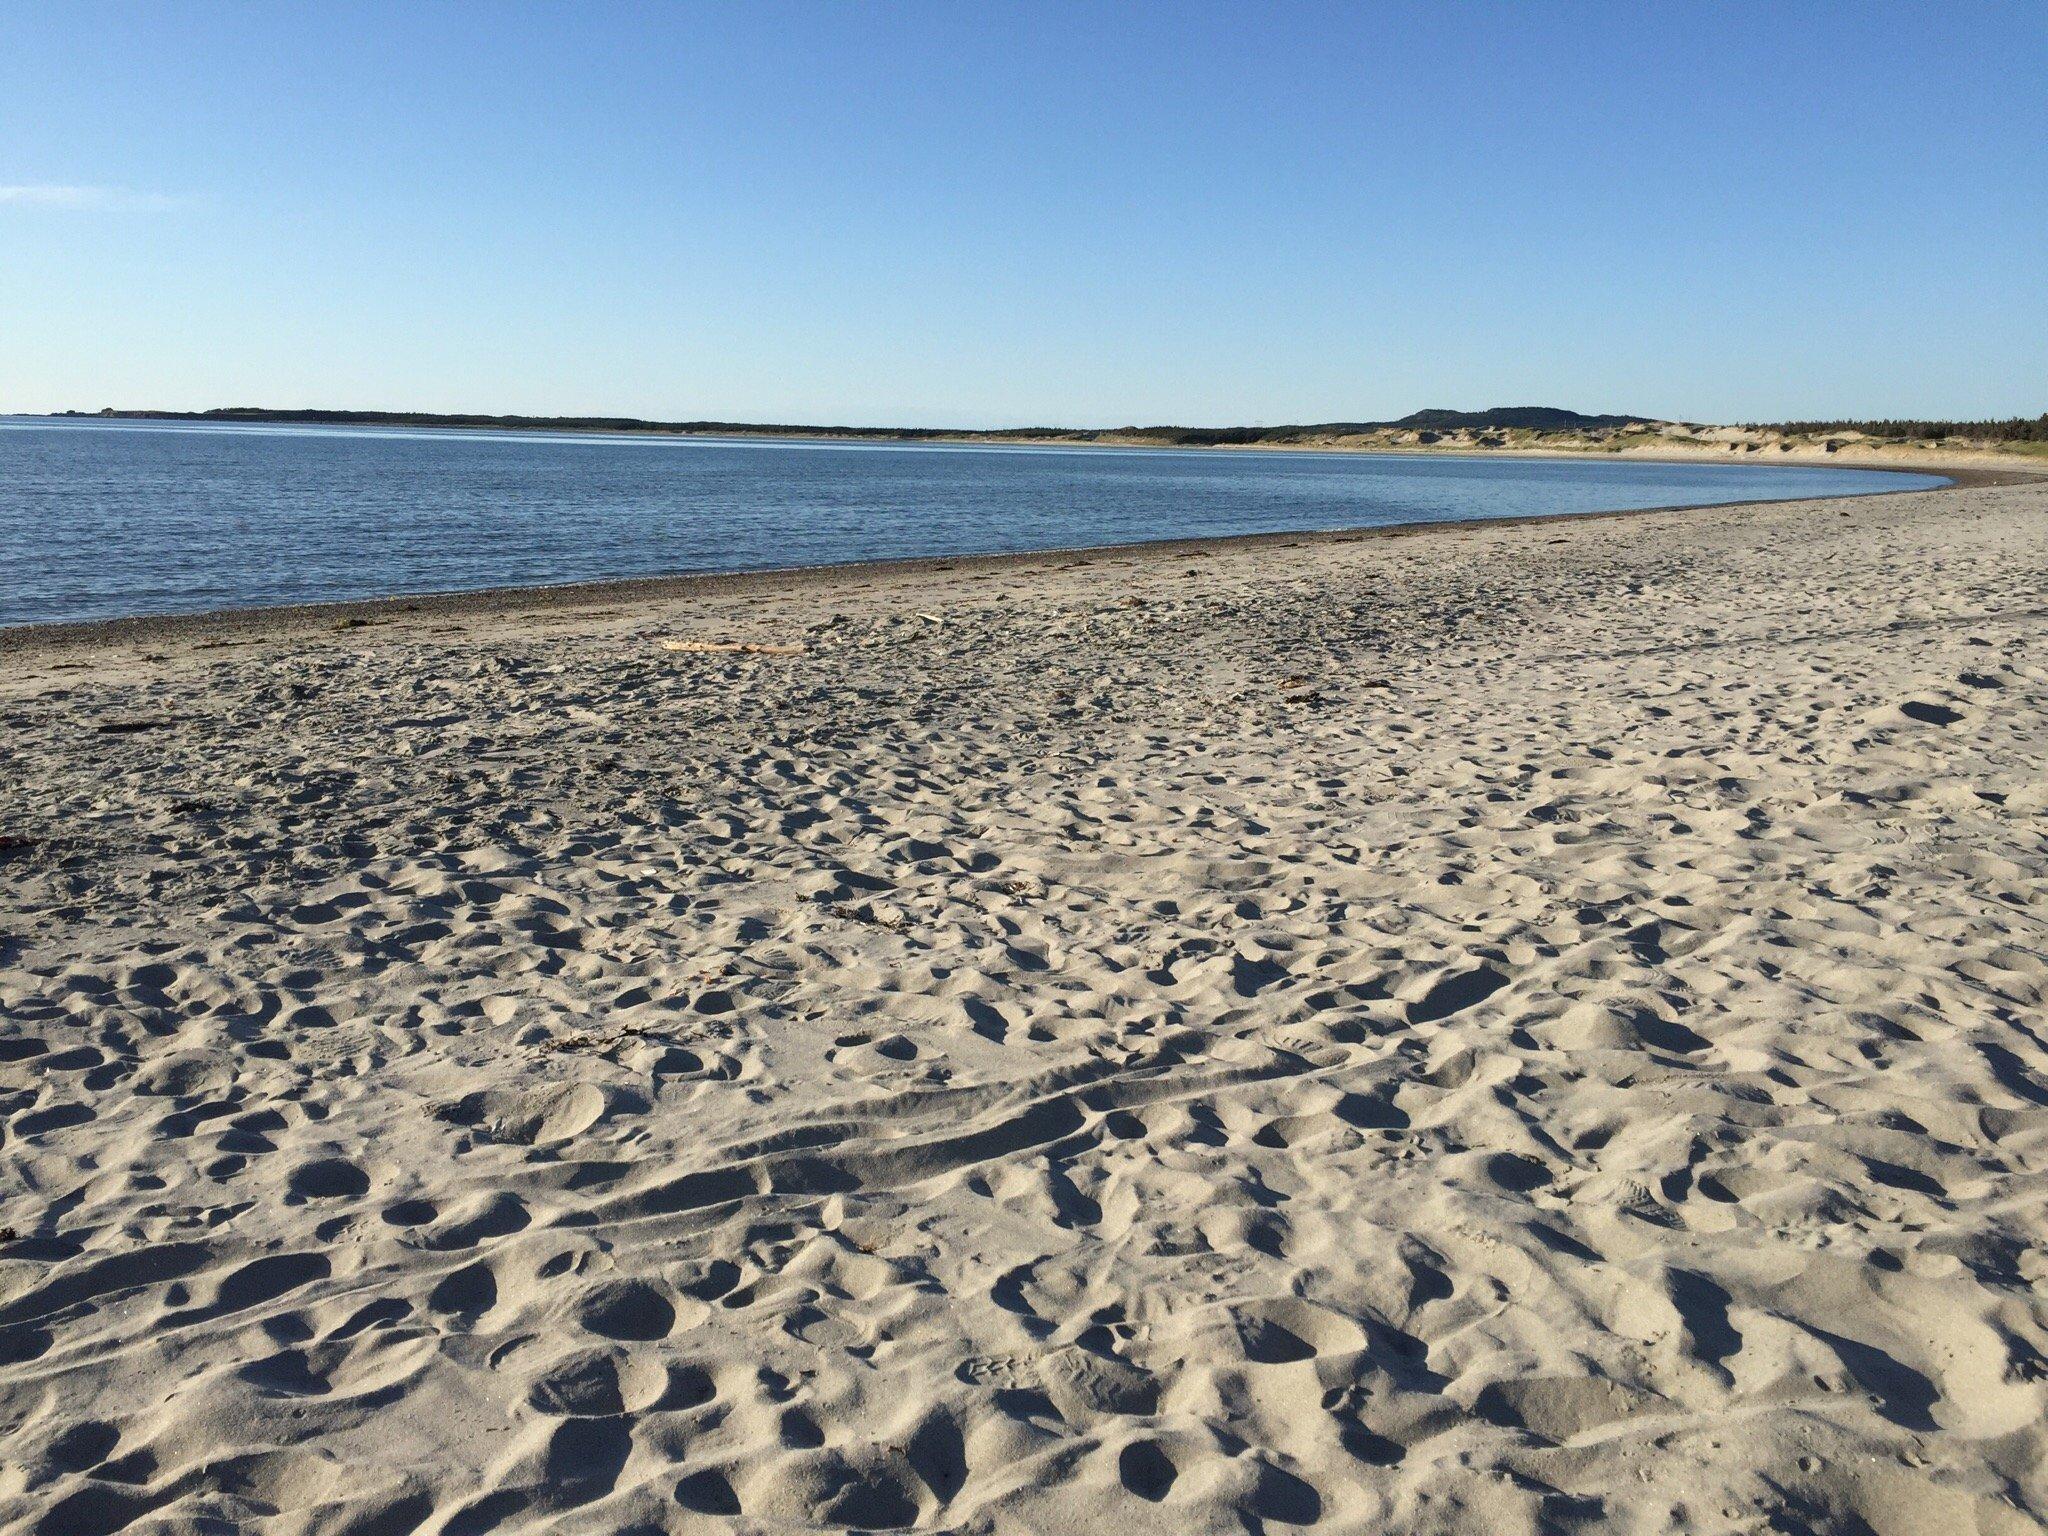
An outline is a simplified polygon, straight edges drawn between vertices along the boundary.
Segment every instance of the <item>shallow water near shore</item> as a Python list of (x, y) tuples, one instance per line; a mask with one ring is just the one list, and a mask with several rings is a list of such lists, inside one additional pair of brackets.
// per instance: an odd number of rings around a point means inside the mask
[(227, 425), (16, 418), (0, 421), (0, 626), (695, 572), (722, 572), (922, 556), (1012, 552), (1146, 541), (1848, 495), (1940, 486), (1941, 476), (1787, 465), (792, 441), (494, 431)]

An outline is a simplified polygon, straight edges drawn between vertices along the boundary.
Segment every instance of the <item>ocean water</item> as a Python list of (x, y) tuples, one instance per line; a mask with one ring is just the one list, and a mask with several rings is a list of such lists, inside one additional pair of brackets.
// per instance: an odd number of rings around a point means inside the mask
[(641, 576), (812, 565), (898, 557), (1063, 548), (1183, 537), (1329, 529), (1852, 494), (1945, 484), (1941, 478), (1822, 467), (1307, 453), (861, 444), (472, 431), (65, 421), (0, 417), (0, 625)]

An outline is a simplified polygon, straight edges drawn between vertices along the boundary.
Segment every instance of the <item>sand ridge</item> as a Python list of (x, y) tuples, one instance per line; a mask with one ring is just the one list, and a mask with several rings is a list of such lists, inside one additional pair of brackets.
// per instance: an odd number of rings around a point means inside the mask
[[(501, 612), (401, 611), (276, 630), (205, 624), (11, 652), (0, 842), (0, 1529), (391, 1532), (917, 1529), (988, 1531), (2034, 1531), (2048, 1505), (2044, 813), (2048, 808), (2048, 488), (2009, 485), (1828, 502), (923, 569)], [(673, 640), (805, 647), (798, 654), (668, 651)]]

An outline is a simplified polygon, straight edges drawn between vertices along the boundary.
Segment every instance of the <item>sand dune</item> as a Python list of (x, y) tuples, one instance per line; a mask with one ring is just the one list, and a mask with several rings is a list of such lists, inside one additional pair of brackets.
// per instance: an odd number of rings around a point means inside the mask
[[(2033, 1532), (2048, 1515), (2048, 842), (2048, 487), (2006, 486), (1849, 501), (799, 577), (497, 612), (456, 605), (3, 641), (0, 890), (0, 1528), (30, 1532), (512, 1533), (889, 1528), (1045, 1532)], [(675, 640), (800, 646), (801, 653), (667, 650)]]

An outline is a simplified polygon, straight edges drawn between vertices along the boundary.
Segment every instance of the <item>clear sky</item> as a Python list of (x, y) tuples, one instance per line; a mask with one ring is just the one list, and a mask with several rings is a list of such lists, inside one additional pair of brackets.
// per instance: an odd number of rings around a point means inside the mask
[(2048, 4), (1213, 5), (97, 5), (8, 1), (0, 11), (0, 410), (309, 405), (881, 424), (1272, 423), (1395, 416), (1417, 407), (1540, 403), (1711, 420), (1847, 415), (2000, 415), (2048, 410)]

